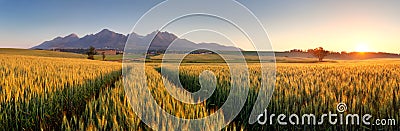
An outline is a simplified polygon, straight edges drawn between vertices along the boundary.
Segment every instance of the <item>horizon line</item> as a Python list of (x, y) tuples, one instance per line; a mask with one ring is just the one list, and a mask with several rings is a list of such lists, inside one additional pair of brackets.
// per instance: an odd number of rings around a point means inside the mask
[[(375, 53), (380, 54), (378, 53), (394, 54), (400, 55), (400, 53), (386, 52), (379, 51), (379, 52), (370, 51), (366, 52), (349, 51), (332, 51), (326, 50), (330, 52), (328, 53), (340, 53), (345, 52), (349, 54), (350, 53)], [(292, 50), (276, 50), (270, 51), (272, 50), (262, 51), (258, 51), (261, 52), (266, 52), (283, 53), (294, 53), (290, 51), (295, 49), (290, 49)], [(50, 49), (37, 49), (25, 48), (9, 47), (0, 47), (0, 49), (18, 49), (35, 50), (52, 50)], [(256, 52), (256, 50), (244, 50), (241, 52)], [(73, 49), (86, 49), (84, 48), (70, 48)], [(306, 51), (307, 50), (303, 50), (300, 52), (304, 53), (308, 53), (304, 51)], [(56, 48), (59, 49), (69, 49), (67, 48)], [(100, 48), (98, 49), (102, 49), (104, 48)]]

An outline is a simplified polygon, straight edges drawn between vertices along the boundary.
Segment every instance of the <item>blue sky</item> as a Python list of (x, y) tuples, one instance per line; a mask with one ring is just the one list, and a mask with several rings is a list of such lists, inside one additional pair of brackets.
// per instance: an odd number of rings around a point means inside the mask
[[(400, 39), (398, 35), (400, 31), (400, 1), (396, 0), (378, 1), (368, 0), (348, 1), (344, 0), (326, 1), (296, 0), (252, 1), (240, 0), (240, 2), (252, 11), (261, 21), (269, 35), (274, 50), (280, 51), (294, 49), (306, 49), (321, 46), (329, 50), (338, 51), (355, 51), (359, 50), (372, 51), (383, 51), (387, 52), (400, 53)], [(128, 34), (132, 29), (137, 20), (149, 9), (162, 1), (160, 0), (94, 0), (42, 0), (38, 1), (26, 0), (0, 0), (0, 47), (24, 48), (28, 48), (47, 40), (50, 40), (58, 36), (65, 36), (72, 33), (76, 33), (81, 37), (85, 35), (95, 33), (105, 28), (112, 30), (119, 33)], [(202, 38), (198, 38), (193, 41), (200, 42)]]

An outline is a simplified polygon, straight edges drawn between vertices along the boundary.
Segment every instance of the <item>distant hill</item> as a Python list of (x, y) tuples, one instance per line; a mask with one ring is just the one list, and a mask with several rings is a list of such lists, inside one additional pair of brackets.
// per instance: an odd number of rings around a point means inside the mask
[(61, 52), (50, 51), (42, 50), (36, 50), (22, 49), (4, 48), (0, 48), (0, 54), (15, 55), (31, 56), (48, 57), (66, 58), (75, 58), (86, 59), (87, 56), (80, 54), (71, 53)]
[[(53, 49), (85, 49), (91, 46), (96, 48), (107, 49), (111, 49), (124, 50), (125, 44), (127, 40), (129, 35), (123, 35), (123, 34), (116, 33), (107, 29), (103, 29), (103, 30), (95, 34), (86, 35), (80, 39), (76, 34), (72, 34), (64, 37), (57, 37), (52, 40), (44, 42), (30, 49), (42, 49), (46, 50)], [(150, 46), (149, 50), (166, 50), (173, 41), (174, 44), (173, 50), (189, 50), (201, 48), (210, 48), (216, 50), (226, 51), (230, 51), (237, 50), (237, 48), (230, 46), (225, 46), (215, 43), (202, 43), (198, 44), (185, 39), (180, 39), (175, 35), (171, 33), (167, 32), (161, 32), (155, 31), (150, 34), (143, 36), (134, 33), (130, 34), (133, 35), (129, 38), (132, 45), (131, 50), (141, 50), (145, 49), (148, 41), (152, 40), (153, 36), (155, 36)]]

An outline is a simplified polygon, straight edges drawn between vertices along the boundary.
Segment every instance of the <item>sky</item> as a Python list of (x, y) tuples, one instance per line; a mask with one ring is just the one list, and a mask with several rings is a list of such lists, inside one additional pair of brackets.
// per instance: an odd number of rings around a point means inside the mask
[[(254, 13), (264, 27), (267, 32), (274, 51), (284, 51), (294, 49), (309, 49), (319, 47), (323, 47), (328, 50), (335, 51), (362, 51), (381, 52), (400, 53), (400, 8), (398, 8), (400, 1), (396, 0), (387, 0), (383, 1), (369, 0), (356, 0), (352, 1), (342, 0), (321, 1), (309, 0), (273, 0), (259, 1), (239, 0), (238, 2), (242, 4)], [(29, 48), (59, 36), (65, 36), (74, 33), (82, 37), (88, 34), (94, 34), (106, 28), (119, 33), (128, 34), (140, 17), (153, 7), (163, 1), (161, 0), (71, 0), (66, 1), (56, 0), (42, 0), (38, 1), (26, 0), (0, 0), (0, 48)], [(226, 39), (222, 39), (215, 37), (219, 35), (209, 35), (198, 33), (200, 35), (189, 35), (181, 37), (197, 42), (217, 42), (223, 44), (228, 45)], [(182, 34), (185, 27), (177, 24), (165, 30), (175, 33)], [(194, 18), (186, 22), (195, 25), (193, 22), (203, 23), (211, 20), (199, 18)], [(224, 27), (223, 22), (215, 20), (212, 24), (211, 28)], [(242, 48), (246, 50), (252, 50), (252, 48), (242, 44)], [(246, 39), (238, 36), (231, 39)], [(225, 28), (228, 32), (233, 29)], [(180, 22), (185, 23), (185, 19)]]

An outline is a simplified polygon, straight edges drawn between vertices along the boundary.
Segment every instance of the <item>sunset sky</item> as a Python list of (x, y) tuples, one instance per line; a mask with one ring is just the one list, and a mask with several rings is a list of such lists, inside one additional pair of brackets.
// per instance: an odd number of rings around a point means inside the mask
[[(378, 0), (364, 0), (352, 1), (342, 0), (320, 1), (311, 0), (259, 1), (252, 1), (240, 0), (238, 1), (251, 10), (260, 20), (268, 34), (274, 50), (278, 51), (282, 51), (294, 49), (307, 49), (321, 46), (328, 50), (335, 51), (364, 51), (383, 52), (400, 53), (400, 7), (400, 1), (396, 0), (376, 1)], [(29, 48), (39, 44), (46, 40), (50, 40), (58, 36), (65, 36), (72, 33), (76, 33), (81, 37), (88, 34), (92, 34), (106, 28), (119, 33), (128, 34), (132, 29), (137, 20), (148, 10), (162, 1), (158, 0), (138, 0), (134, 1), (122, 0), (71, 0), (65, 1), (43, 0), (39, 1), (23, 0), (0, 0), (0, 48)], [(224, 41), (212, 40), (211, 36), (205, 35), (202, 37), (187, 38), (196, 42), (218, 42), (224, 44)], [(172, 32), (180, 30), (178, 25), (176, 29), (166, 30)], [(243, 46), (243, 49), (251, 50), (251, 47)], [(217, 22), (214, 26), (219, 26)]]

